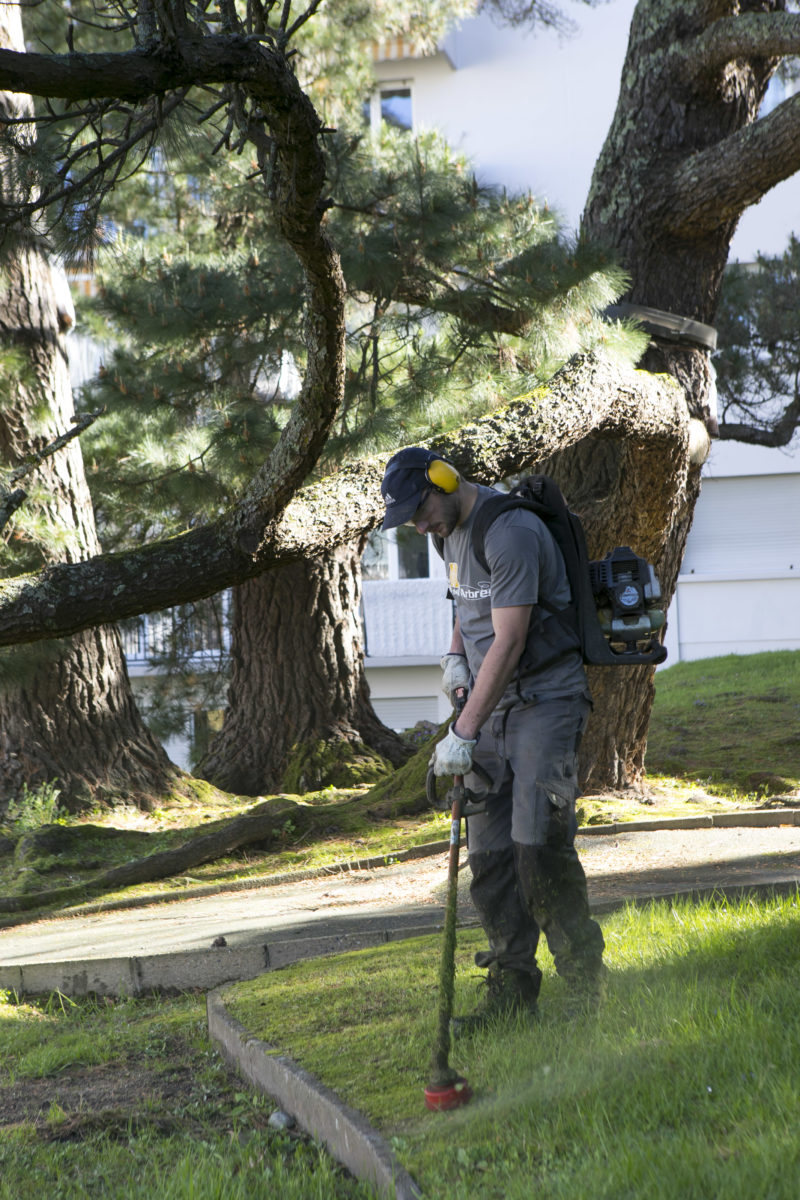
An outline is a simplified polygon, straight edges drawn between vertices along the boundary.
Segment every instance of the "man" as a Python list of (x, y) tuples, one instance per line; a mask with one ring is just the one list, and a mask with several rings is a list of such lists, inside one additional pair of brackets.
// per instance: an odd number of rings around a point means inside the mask
[(478, 511), (496, 491), (462, 479), (452, 465), (426, 448), (407, 447), (388, 463), (382, 486), (386, 510), (384, 530), (408, 523), (440, 540), (457, 614), (450, 649), (442, 658), (443, 689), (452, 701), (457, 688), (469, 687), (467, 703), (434, 751), (435, 775), (464, 774), (466, 786), (478, 787), (477, 777), (470, 778), (473, 761), (493, 778), (487, 811), (467, 819), (471, 895), (489, 941), (489, 949), (476, 955), (476, 964), (488, 968), (485, 1002), (475, 1015), (454, 1021), (454, 1033), (472, 1032), (500, 1015), (512, 1012), (535, 1014), (541, 979), (536, 953), (540, 929), (544, 932), (558, 972), (567, 985), (570, 1008), (583, 1011), (598, 1002), (602, 986), (604, 941), (599, 927), (589, 914), (585, 874), (575, 850), (578, 749), (591, 702), (577, 636), (559, 617), (539, 606), (543, 603), (563, 610), (572, 600), (562, 555), (544, 523), (534, 513), (518, 507), (500, 514), (486, 529), (484, 551), (489, 576), (476, 557), (471, 537)]

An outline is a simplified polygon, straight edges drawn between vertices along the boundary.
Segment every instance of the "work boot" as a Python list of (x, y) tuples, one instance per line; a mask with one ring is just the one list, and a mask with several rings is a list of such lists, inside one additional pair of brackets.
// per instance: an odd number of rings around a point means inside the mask
[(508, 968), (503, 970), (496, 962), (489, 967), (487, 975), (482, 982), (486, 988), (486, 992), (480, 1004), (473, 1014), (451, 1018), (450, 1032), (453, 1039), (458, 1039), (480, 1032), (499, 1020), (515, 1015), (521, 1015), (533, 1021), (538, 1015), (537, 1004), (540, 980), (529, 973)]
[(578, 1019), (591, 1016), (597, 1013), (605, 997), (608, 969), (602, 962), (565, 977), (566, 990), (563, 1011), (567, 1019)]

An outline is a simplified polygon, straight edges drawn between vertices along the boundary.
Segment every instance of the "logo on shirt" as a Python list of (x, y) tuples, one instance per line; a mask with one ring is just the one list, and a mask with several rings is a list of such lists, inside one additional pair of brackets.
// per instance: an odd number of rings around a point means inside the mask
[(480, 581), (475, 586), (465, 585), (460, 585), (450, 588), (452, 595), (468, 600), (486, 599), (491, 597), (491, 586), (490, 581)]

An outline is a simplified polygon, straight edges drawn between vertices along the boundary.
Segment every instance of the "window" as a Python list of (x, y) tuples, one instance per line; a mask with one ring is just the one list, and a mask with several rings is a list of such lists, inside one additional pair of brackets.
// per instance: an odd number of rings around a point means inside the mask
[(366, 580), (383, 580), (390, 578), (389, 565), (389, 539), (387, 534), (380, 530), (374, 530), (369, 536), (367, 543), (362, 556), (362, 578)]
[(412, 112), (411, 89), (407, 87), (383, 89), (379, 92), (380, 101), (380, 114), (381, 120), (396, 128), (409, 131), (412, 129)]
[(409, 526), (401, 526), (396, 531), (396, 540), (398, 556), (398, 572), (399, 578), (427, 578), (429, 574), (428, 539)]
[(372, 129), (373, 134), (378, 135), (383, 124), (402, 131), (413, 131), (412, 89), (409, 83), (402, 83), (384, 85), (374, 92), (368, 105), (365, 105), (365, 116)]
[(431, 577), (429, 539), (408, 525), (384, 532), (377, 529), (370, 535), (362, 558), (362, 578), (368, 580), (425, 579)]

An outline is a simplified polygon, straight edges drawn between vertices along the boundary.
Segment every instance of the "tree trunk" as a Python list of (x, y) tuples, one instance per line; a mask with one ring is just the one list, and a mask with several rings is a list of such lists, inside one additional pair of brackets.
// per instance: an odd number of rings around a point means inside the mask
[[(117, 628), (101, 627), (34, 649), (4, 650), (0, 663), (0, 809), (26, 785), (55, 780), (69, 809), (98, 801), (127, 800), (145, 806), (174, 781), (176, 770), (142, 724), (133, 700)], [(68, 429), (73, 411), (65, 338), (74, 317), (65, 276), (47, 260), (40, 239), (28, 230), (6, 258), (0, 312), (0, 351), (16, 351), (20, 365), (12, 374), (0, 414), (0, 462), (13, 469)], [(40, 566), (56, 557), (74, 562), (100, 551), (80, 448), (76, 438), (45, 460), (31, 473), (37, 490), (2, 536), (18, 549), (21, 564)], [(0, 22), (0, 45), (22, 45), (19, 10), (5, 4)], [(26, 116), (30, 111), (29, 99), (0, 95), (0, 106), (7, 115)], [(6, 158), (0, 184), (5, 202), (14, 194), (13, 161)], [(33, 519), (43, 522), (47, 546), (37, 539)]]
[[(690, 475), (696, 479), (679, 444), (667, 438), (648, 445), (637, 439), (602, 439), (591, 436), (541, 466), (558, 481), (572, 509), (580, 515), (585, 527), (590, 557), (600, 559), (617, 544), (630, 545), (642, 556), (658, 564), (659, 579), (677, 576), (677, 563), (668, 567), (663, 531), (677, 529), (687, 513), (686, 497), (690, 488)], [(639, 786), (643, 772), (647, 732), (654, 694), (652, 666), (612, 667), (589, 667), (588, 672), (594, 707), (581, 746), (581, 781), (586, 790)]]
[[(673, 52), (684, 52), (713, 20), (740, 9), (733, 3), (708, 4), (683, 0), (640, 0), (634, 15), (616, 114), (593, 175), (581, 234), (605, 244), (628, 271), (632, 282), (626, 301), (712, 325), (722, 278), (738, 216), (752, 197), (719, 213), (717, 221), (692, 220), (687, 211), (706, 182), (700, 156), (692, 187), (686, 181), (687, 160), (719, 146), (728, 137), (754, 121), (775, 62), (757, 58), (715, 64), (690, 83), (676, 71)], [(614, 544), (627, 542), (654, 563), (666, 597), (672, 598), (699, 491), (703, 446), (694, 453), (689, 471), (676, 475), (670, 456), (640, 477), (637, 446), (630, 443), (623, 450), (615, 479), (605, 459), (595, 461), (589, 448), (580, 447), (564, 456), (565, 491), (580, 513), (584, 496), (605, 496), (613, 503), (602, 511), (591, 503), (586, 513), (591, 552), (601, 555)], [(595, 705), (582, 749), (582, 776), (587, 789), (640, 787), (643, 774), (647, 732), (654, 693), (654, 668), (597, 669), (590, 672)], [(641, 366), (650, 371), (670, 373), (684, 386), (689, 415), (713, 430), (713, 415), (709, 410), (710, 374), (708, 350), (655, 335)], [(671, 511), (656, 503), (657, 520), (635, 538), (629, 532), (633, 515), (651, 509), (654, 493), (672, 489)], [(695, 426), (695, 436), (702, 442), (702, 430)]]
[(371, 706), (364, 668), (360, 611), (361, 585), (360, 558), (363, 542), (342, 545), (321, 557), (292, 564), (246, 582), (234, 591), (231, 656), (233, 673), (224, 725), (196, 772), (224, 789), (255, 796), (283, 789), (298, 792), (371, 781), (385, 773), (389, 764), (398, 765), (410, 755), (400, 737), (380, 723)]

